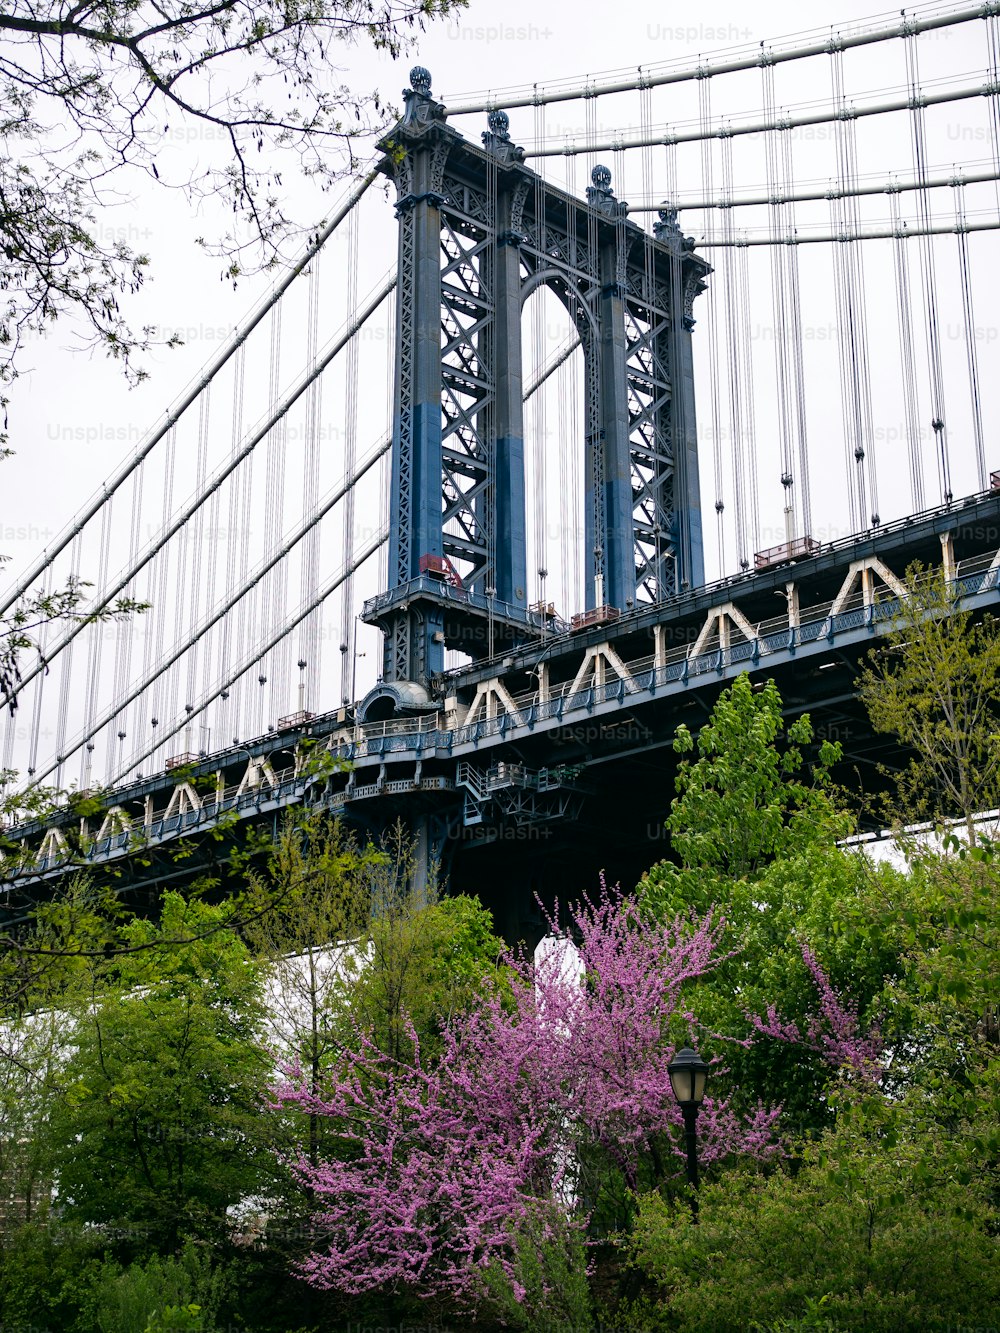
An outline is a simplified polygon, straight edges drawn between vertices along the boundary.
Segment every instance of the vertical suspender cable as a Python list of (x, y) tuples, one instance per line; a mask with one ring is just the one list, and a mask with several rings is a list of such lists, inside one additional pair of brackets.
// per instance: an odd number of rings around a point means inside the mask
[[(115, 644), (114, 699), (122, 699), (132, 678), (132, 657), (134, 641), (139, 633), (144, 633), (146, 627), (141, 620), (113, 624), (113, 636)], [(132, 496), (128, 562), (130, 567), (135, 563), (142, 543), (143, 486), (146, 467), (141, 467), (133, 474), (131, 488)], [(116, 748), (119, 766), (124, 762), (125, 740), (131, 739), (134, 749), (140, 742), (140, 737), (135, 736), (131, 718), (126, 709), (115, 718), (112, 727), (119, 744)], [(133, 597), (137, 590), (134, 581), (125, 588), (125, 596)], [(62, 746), (58, 744), (57, 753), (62, 754)]]
[[(352, 693), (356, 680), (354, 668), (357, 649), (354, 612), (354, 575), (349, 572), (341, 590), (341, 685), (340, 696), (342, 703), (353, 702)], [(356, 335), (348, 346), (345, 368), (346, 404), (344, 463), (345, 477), (353, 474), (356, 460), (359, 377), (359, 341)], [(359, 266), (359, 234), (358, 219), (355, 215), (350, 221), (347, 237), (348, 255), (347, 308), (352, 311), (357, 305), (357, 274)], [(345, 498), (343, 520), (342, 568), (351, 569), (356, 538), (355, 527), (355, 490), (352, 486)], [(319, 652), (321, 636), (318, 632), (318, 611), (307, 620), (311, 630), (308, 644), (301, 642), (302, 659), (310, 662)], [(313, 544), (314, 553), (310, 562), (308, 581), (314, 587), (319, 577), (319, 536), (317, 528)], [(319, 685), (319, 677), (314, 665), (308, 667), (310, 698), (314, 698)], [(304, 580), (303, 601), (309, 591)]]
[[(234, 587), (240, 574), (249, 567), (249, 541), (252, 513), (254, 452), (251, 453), (230, 480), (226, 556), (225, 586), (227, 593)], [(217, 730), (224, 744), (229, 744), (239, 732), (238, 728), (247, 702), (244, 698), (246, 687), (245, 681), (241, 681), (216, 704)], [(246, 359), (245, 348), (241, 348), (234, 362), (233, 395), (231, 415), (232, 446), (235, 453), (243, 437), (243, 431)], [(246, 643), (246, 621), (250, 598), (242, 599), (233, 616), (227, 616), (222, 623), (220, 661), (232, 661), (234, 646)]]
[[(851, 270), (852, 308), (856, 313), (855, 323), (858, 353), (858, 380), (863, 430), (867, 444), (866, 473), (868, 495), (867, 517), (874, 528), (880, 524), (878, 493), (878, 465), (873, 417), (867, 311), (867, 287), (864, 268), (864, 247), (858, 240), (848, 243), (848, 262)], [(847, 122), (846, 136), (849, 150), (850, 184), (853, 191), (857, 183), (857, 132), (856, 121), (852, 119)], [(857, 234), (861, 225), (859, 202), (855, 194), (849, 200), (850, 225), (852, 234)]]
[[(207, 612), (217, 599), (221, 538), (221, 488), (215, 491), (210, 499), (204, 521), (200, 529), (205, 561), (204, 571), (205, 593), (204, 604)], [(214, 631), (201, 647), (200, 651), (202, 666), (202, 692), (206, 688), (210, 680), (213, 667), (217, 661), (217, 648), (218, 636)], [(212, 743), (211, 722), (206, 719), (196, 747), (198, 751), (210, 749)], [(193, 669), (189, 686), (195, 690)], [(230, 490), (234, 484), (232, 479), (229, 484)]]
[(980, 381), (968, 243), (963, 186), (959, 184), (955, 189), (956, 223), (956, 237), (958, 249), (964, 333), (971, 404), (973, 434), (976, 457), (978, 490), (985, 490), (987, 485), (987, 475), (980, 389)]
[[(89, 729), (96, 714), (101, 670), (103, 640), (102, 625), (97, 623), (90, 626), (86, 632), (89, 642), (86, 684), (85, 713), (86, 724)], [(111, 545), (113, 497), (101, 509), (101, 529), (97, 578), (99, 587), (105, 586), (107, 579)], [(37, 747), (40, 724), (40, 714), (32, 739), (32, 755), (28, 773), (37, 766)], [(36, 710), (41, 697), (40, 688), (36, 696)], [(43, 672), (38, 678), (39, 686), (46, 676)], [(107, 768), (111, 767), (111, 755), (107, 754)]]
[(908, 244), (906, 230), (900, 219), (898, 191), (890, 191), (891, 218), (894, 235), (894, 269), (899, 335), (899, 343), (906, 433), (907, 437), (912, 511), (919, 514), (926, 506), (919, 420), (919, 386), (916, 372), (913, 334)]
[[(780, 453), (780, 483), (783, 489), (785, 518), (784, 539), (789, 543), (794, 535), (794, 487), (791, 350), (793, 335), (790, 318), (787, 285), (788, 252), (795, 247), (776, 243), (769, 246), (772, 295), (773, 340)], [(784, 131), (765, 133), (767, 180), (768, 192), (772, 200), (769, 209), (772, 238), (776, 241), (791, 234), (786, 218), (781, 168), (784, 158), (779, 161), (779, 141), (776, 136)], [(765, 120), (770, 124), (776, 121), (776, 105), (773, 62), (764, 53), (761, 63)]]
[[(167, 588), (179, 586), (177, 578), (170, 580), (170, 569), (177, 547), (171, 542), (161, 550), (150, 564), (147, 575), (148, 591), (146, 599), (151, 603), (150, 620), (145, 641), (144, 668), (147, 676), (153, 663), (162, 657), (164, 638), (167, 622)], [(175, 425), (168, 434), (164, 461), (163, 492), (161, 528), (166, 526), (173, 511), (173, 495), (176, 467), (177, 430)], [(168, 722), (166, 682), (157, 678), (150, 694), (150, 712), (147, 721), (154, 739), (162, 722)], [(154, 751), (152, 757), (154, 769), (166, 757)]]
[(868, 454), (872, 446), (870, 397), (862, 290), (859, 283), (857, 249), (859, 243), (850, 239), (855, 231), (848, 198), (855, 176), (854, 159), (853, 119), (844, 93), (841, 49), (832, 49), (830, 53), (834, 101), (840, 113), (837, 122), (837, 141), (839, 196), (831, 201), (832, 220), (835, 227), (845, 239), (835, 245), (834, 258), (837, 287), (841, 388), (846, 430), (845, 434), (852, 526), (856, 531), (865, 526), (866, 493), (868, 489)]
[[(786, 254), (790, 319), (791, 361), (790, 370), (794, 387), (794, 418), (798, 452), (798, 469), (797, 488), (800, 529), (801, 535), (812, 535), (810, 466), (809, 461), (807, 405), (805, 382), (804, 352), (799, 265), (799, 248), (793, 245), (786, 248)], [(795, 196), (795, 177), (791, 136), (786, 133), (783, 138), (784, 164), (783, 179), (787, 196)], [(787, 204), (787, 225), (794, 235), (796, 230), (795, 205), (792, 201)]]
[[(181, 532), (193, 546), (190, 592), (186, 591), (183, 599), (187, 604), (189, 633), (201, 620), (202, 598), (214, 591), (210, 582), (206, 591), (203, 575), (206, 537), (206, 506), (200, 506), (197, 513)], [(208, 473), (208, 459), (210, 435), (211, 389), (209, 384), (199, 402), (198, 438), (196, 470), (196, 492), (202, 493)], [(189, 652), (186, 663), (185, 708), (197, 696), (199, 644), (195, 644)], [(192, 753), (202, 748), (192, 734), (189, 739)]]
[[(728, 426), (726, 432), (731, 441), (734, 463), (741, 478), (745, 505), (749, 498), (746, 526), (751, 548), (759, 548), (759, 517), (756, 504), (755, 459), (744, 433), (745, 413), (743, 362), (739, 345), (740, 326), (737, 279), (738, 253), (733, 244), (735, 236), (732, 210), (727, 208), (722, 211), (721, 235), (725, 246), (722, 255), (722, 281), (724, 304), (726, 382), (728, 386)], [(721, 145), (722, 184), (723, 197), (732, 199), (734, 185), (731, 137), (723, 137)]]
[(754, 515), (758, 514), (756, 459), (758, 455), (756, 434), (755, 381), (753, 358), (753, 338), (751, 326), (751, 309), (748, 249), (744, 246), (737, 248), (737, 308), (740, 317), (741, 327), (738, 339), (741, 351), (743, 376), (743, 405), (744, 413), (741, 434), (747, 457), (750, 461), (750, 479), (752, 490), (752, 504)]
[[(270, 552), (280, 540), (284, 522), (284, 486), (287, 449), (287, 422), (284, 416), (274, 427), (268, 436), (267, 465), (265, 488), (265, 551)], [(262, 734), (265, 722), (265, 707), (281, 688), (282, 644), (262, 659), (257, 681), (253, 714), (255, 734)], [(282, 564), (264, 584), (260, 622), (251, 624), (251, 633), (254, 641), (269, 634), (272, 627), (283, 615), (286, 602), (287, 571)], [(269, 377), (269, 406), (272, 412), (279, 399), (283, 309), (280, 303), (272, 314)]]
[[(60, 686), (57, 710), (57, 717), (55, 743), (55, 752), (58, 760), (55, 779), (55, 784), (59, 789), (64, 786), (63, 757), (65, 750), (71, 690), (73, 680), (72, 659), (75, 640), (61, 656), (60, 667)], [(77, 580), (80, 576), (80, 562), (82, 542), (82, 534), (78, 532), (71, 543), (70, 554), (71, 577)]]
[(940, 492), (942, 501), (950, 503), (953, 497), (945, 409), (943, 371), (933, 238), (929, 230), (932, 225), (932, 213), (928, 188), (925, 119), (920, 87), (916, 35), (908, 34), (904, 39), (911, 107), (912, 153), (916, 176), (922, 187), (915, 193), (920, 226), (921, 274), (925, 321), (926, 347), (933, 416), (931, 427), (935, 437)]
[[(303, 448), (302, 516), (315, 514), (319, 493), (319, 466), (321, 451), (322, 376), (309, 385), (305, 398)], [(293, 678), (301, 685), (302, 702), (286, 700), (288, 711), (309, 710), (315, 704), (319, 613), (316, 608), (299, 625), (298, 650), (298, 675), (293, 677), (290, 668), (279, 682), (278, 689), (291, 690)], [(317, 254), (309, 269), (307, 284), (307, 363), (314, 364), (318, 353), (321, 300), (321, 256)], [(320, 530), (315, 524), (302, 542), (300, 553), (300, 600), (304, 602), (318, 581)], [(357, 373), (357, 337), (348, 343), (344, 408), (345, 426), (345, 451), (351, 447), (349, 438), (356, 429), (356, 403), (351, 396), (352, 364), (355, 378)], [(357, 215), (356, 209), (348, 220), (347, 309), (352, 312), (356, 308), (357, 254), (351, 243), (352, 234), (356, 237)], [(349, 559), (350, 534), (345, 539), (345, 568)], [(353, 527), (353, 516), (347, 531)]]
[[(706, 314), (709, 373), (710, 432), (713, 448), (713, 468), (715, 488), (720, 567), (720, 574), (724, 569), (724, 546), (723, 531), (724, 497), (723, 477), (724, 433), (721, 408), (719, 330), (719, 306), (723, 295), (717, 280), (709, 283), (706, 295), (707, 307)], [(733, 448), (733, 459), (736, 554), (742, 568), (749, 568), (745, 521), (744, 491), (740, 463)], [(701, 192), (703, 198), (711, 199), (713, 186), (712, 142), (707, 136), (701, 142)], [(706, 77), (698, 81), (699, 129), (707, 135), (711, 113), (710, 80)], [(680, 259), (679, 254), (675, 264), (676, 271), (674, 313), (675, 327), (683, 318), (683, 286), (680, 273)], [(711, 244), (715, 238), (714, 209), (705, 214), (704, 229), (706, 243)], [(675, 341), (679, 353), (681, 328), (677, 327)], [(680, 366), (679, 355), (674, 356), (675, 369)]]

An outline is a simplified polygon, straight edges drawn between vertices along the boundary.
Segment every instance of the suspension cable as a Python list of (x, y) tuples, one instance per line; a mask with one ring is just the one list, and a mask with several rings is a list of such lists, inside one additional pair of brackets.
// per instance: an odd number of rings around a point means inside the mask
[[(198, 626), (154, 668), (153, 676), (132, 687), (122, 700), (114, 702), (97, 721), (91, 721), (70, 746), (69, 755), (91, 740), (114, 718), (121, 709), (135, 701), (150, 688), (156, 678), (163, 676), (244, 598), (260, 585), (268, 574), (301, 542), (306, 538), (316, 525), (367, 473), (390, 449), (391, 439), (384, 439), (367, 457), (353, 475), (332, 491), (314, 515), (309, 516), (265, 561)], [(252, 662), (264, 657), (280, 641), (276, 639), (250, 657)], [(41, 782), (55, 770), (55, 763), (34, 780), (33, 786)], [(285, 627), (284, 633), (288, 633), (304, 619), (305, 615)], [(171, 733), (160, 734), (154, 748), (158, 748)], [(146, 758), (145, 754), (130, 762), (130, 769)], [(185, 726), (193, 713), (182, 719)], [(344, 569), (353, 572), (350, 562)]]
[[(359, 569), (388, 539), (387, 529), (382, 529), (362, 548), (349, 565), (328, 582), (309, 602), (299, 608), (293, 617), (263, 645), (255, 648), (240, 664), (237, 670), (228, 675), (192, 707), (190, 718), (197, 717), (217, 698), (226, 691), (262, 657), (271, 651), (334, 592), (339, 588), (344, 580)], [(185, 717), (169, 728), (153, 747), (147, 749), (135, 760), (136, 764), (144, 762), (162, 743), (175, 735), (188, 724), (189, 718)], [(112, 786), (125, 775), (126, 770), (115, 775), (109, 780)]]
[(0, 616), (23, 596), (37, 579), (55, 560), (163, 438), (167, 436), (185, 412), (281, 298), (295, 279), (358, 203), (380, 173), (382, 158), (372, 167), (334, 216), (321, 230), (279, 284), (273, 288), (174, 408), (167, 413), (165, 420), (127, 461), (110, 482), (106, 482), (91, 502), (64, 530), (31, 569), (6, 596), (0, 608)]
[(629, 139), (619, 137), (603, 142), (587, 142), (581, 145), (566, 143), (557, 146), (534, 148), (526, 151), (526, 158), (536, 158), (624, 151), (654, 145), (699, 142), (703, 140), (760, 134), (829, 123), (845, 119), (858, 119), (914, 109), (915, 100), (923, 107), (983, 97), (994, 99), (1000, 91), (996, 84), (991, 81), (977, 86), (935, 93), (920, 92), (900, 99), (801, 115), (776, 117), (772, 120), (744, 123), (727, 121), (723, 126), (685, 131), (665, 130), (663, 134)]
[[(921, 231), (921, 279), (924, 305), (928, 374), (931, 390), (933, 418), (931, 425), (936, 438), (936, 452), (942, 501), (950, 503), (953, 495), (944, 400), (944, 381), (941, 350), (934, 248), (930, 240), (933, 225), (929, 191), (925, 188), (918, 191), (917, 200)], [(911, 138), (914, 173), (919, 182), (927, 179), (925, 100), (917, 95), (919, 84), (918, 52), (915, 38), (910, 37), (905, 43), (907, 70), (911, 88)]]
[(973, 301), (973, 288), (967, 235), (964, 228), (964, 193), (960, 188), (955, 194), (956, 212), (956, 235), (959, 259), (964, 332), (971, 403), (972, 424), (977, 466), (978, 490), (986, 490), (987, 478), (976, 330)]
[[(251, 437), (210, 480), (205, 488), (161, 534), (134, 567), (130, 568), (85, 611), (88, 616), (105, 610), (137, 574), (168, 542), (269, 433), (314, 381), (327, 367), (377, 309), (396, 285), (396, 274), (391, 274), (369, 299), (364, 308), (349, 324), (343, 333), (328, 349), (297, 386), (289, 392)], [(52, 654), (60, 651), (85, 627), (83, 622), (78, 622), (67, 629)], [(24, 684), (46, 669), (46, 663), (40, 662), (24, 675)]]
[[(756, 195), (741, 196), (732, 194), (713, 199), (708, 197), (692, 200), (670, 197), (669, 206), (678, 211), (731, 210), (737, 208), (825, 201), (836, 198), (873, 196), (883, 194), (889, 195), (931, 188), (953, 188), (962, 185), (1000, 182), (1000, 170), (995, 165), (991, 170), (979, 172), (952, 171), (948, 174), (923, 181), (892, 181), (868, 185), (855, 184), (849, 189), (841, 182), (828, 184), (814, 190), (797, 190), (777, 189)], [(657, 212), (665, 206), (663, 200), (651, 203), (629, 203), (629, 215)]]
[[(956, 231), (954, 223), (923, 226), (909, 226), (905, 222), (900, 225), (861, 229), (841, 228), (823, 233), (811, 234), (799, 228), (791, 235), (749, 236), (742, 232), (739, 238), (731, 241), (724, 239), (698, 240), (698, 248), (719, 249), (728, 247), (791, 246), (855, 242), (859, 241), (893, 239), (901, 236), (912, 237), (952, 234)], [(1000, 219), (966, 221), (963, 227), (964, 232), (1000, 230)]]
[(496, 91), (483, 100), (462, 103), (449, 107), (449, 117), (481, 113), (500, 107), (509, 110), (520, 107), (537, 106), (572, 100), (593, 99), (605, 95), (692, 81), (706, 77), (751, 70), (759, 66), (765, 59), (773, 65), (829, 53), (833, 49), (845, 50), (961, 24), (986, 17), (996, 12), (996, 4), (988, 2), (946, 14), (922, 18), (904, 17), (902, 22), (864, 32), (846, 34), (828, 32), (813, 42), (789, 49), (752, 47), (748, 54), (713, 64), (699, 61), (698, 66), (657, 70), (656, 66), (640, 66), (636, 77), (595, 83), (588, 79), (586, 84), (546, 91), (535, 84), (529, 92), (516, 88)]

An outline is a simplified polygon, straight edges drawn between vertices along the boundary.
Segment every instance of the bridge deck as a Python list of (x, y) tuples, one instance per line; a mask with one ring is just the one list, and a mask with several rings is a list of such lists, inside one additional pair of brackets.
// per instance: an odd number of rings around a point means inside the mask
[[(830, 546), (801, 562), (720, 582), (664, 604), (636, 607), (615, 621), (541, 639), (510, 648), (505, 656), (454, 671), (439, 679), (442, 707), (432, 714), (352, 725), (349, 710), (338, 710), (109, 792), (103, 813), (88, 823), (70, 855), (70, 815), (10, 831), (24, 850), (5, 865), (8, 892), (39, 889), (79, 865), (127, 864), (138, 851), (149, 853), (182, 838), (198, 839), (227, 822), (270, 818), (303, 801), (341, 810), (373, 826), (403, 811), (429, 811), (444, 820), (445, 836), (464, 838), (469, 828), (531, 828), (573, 820), (612, 799), (615, 767), (657, 754), (665, 773), (674, 729), (693, 705), (702, 718), (719, 688), (743, 671), (775, 677), (792, 713), (811, 707), (834, 737), (841, 716), (851, 761), (867, 762), (861, 751), (873, 744), (854, 699), (854, 675), (859, 659), (894, 620), (900, 577), (912, 561), (948, 566), (964, 606), (979, 612), (1000, 600), (1000, 495), (987, 494)], [(634, 804), (665, 812), (669, 797), (651, 792)], [(784, 598), (781, 613), (774, 614), (776, 592)]]

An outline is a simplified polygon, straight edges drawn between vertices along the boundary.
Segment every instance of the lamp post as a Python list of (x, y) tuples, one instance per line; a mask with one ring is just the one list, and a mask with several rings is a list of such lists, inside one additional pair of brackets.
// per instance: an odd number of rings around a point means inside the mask
[(709, 1067), (693, 1049), (686, 1047), (676, 1053), (668, 1068), (672, 1089), (684, 1116), (687, 1159), (687, 1179), (692, 1188), (691, 1203), (693, 1222), (698, 1223), (698, 1206), (697, 1191), (699, 1182), (698, 1171), (696, 1129), (697, 1116), (704, 1096), (706, 1080)]

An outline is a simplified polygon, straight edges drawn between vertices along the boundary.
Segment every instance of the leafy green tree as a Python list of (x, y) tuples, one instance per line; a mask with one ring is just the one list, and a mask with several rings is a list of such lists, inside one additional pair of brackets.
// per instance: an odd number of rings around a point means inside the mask
[(757, 877), (772, 861), (847, 832), (851, 821), (831, 799), (829, 769), (840, 757), (839, 745), (824, 740), (814, 760), (808, 762), (803, 751), (813, 742), (813, 730), (807, 714), (785, 726), (780, 695), (772, 679), (756, 687), (744, 673), (718, 698), (709, 721), (693, 738), (686, 725), (678, 726), (673, 748), (677, 754), (698, 756), (681, 762), (677, 778), (677, 794), (666, 823), (684, 871), (707, 872), (737, 880)]
[(52, 1104), (45, 1132), (62, 1216), (104, 1228), (129, 1251), (172, 1250), (186, 1236), (221, 1242), (228, 1233), (227, 1208), (266, 1190), (274, 1174), (261, 1109), (272, 1068), (260, 1044), (263, 1016), (262, 977), (247, 949), (228, 927), (234, 912), (167, 893), (158, 923), (134, 919), (121, 929), (119, 947), (108, 963), (94, 966), (90, 997), (73, 1011), (73, 1050), (62, 1070), (62, 1096)]
[(963, 1325), (981, 1326), (1000, 1301), (1000, 1246), (996, 1200), (958, 1133), (932, 1135), (910, 1103), (893, 1104), (876, 1093), (863, 1099), (842, 1099), (836, 1124), (804, 1148), (794, 1171), (735, 1172), (703, 1187), (699, 1227), (692, 1226), (689, 1210), (649, 1195), (641, 1201), (633, 1241), (633, 1257), (656, 1290), (641, 1310), (648, 1328), (742, 1333), (746, 1329), (814, 1328), (855, 1333), (907, 1333), (914, 1328), (943, 1331)]
[(994, 617), (987, 615), (977, 621), (969, 611), (961, 610), (958, 590), (938, 573), (914, 565), (906, 574), (907, 597), (900, 602), (894, 626), (883, 647), (874, 651), (859, 680), (859, 691), (877, 731), (894, 735), (915, 752), (906, 768), (896, 776), (896, 817), (900, 822), (957, 817), (964, 821), (970, 843), (976, 842), (975, 814), (1000, 805), (1000, 634)]
[(891, 930), (872, 929), (872, 914), (882, 885), (900, 879), (891, 866), (874, 867), (862, 856), (840, 849), (836, 842), (853, 828), (852, 817), (838, 804), (829, 773), (839, 748), (827, 742), (815, 747), (808, 715), (785, 725), (780, 696), (773, 681), (757, 688), (745, 674), (720, 695), (710, 719), (696, 737), (679, 727), (674, 749), (693, 758), (682, 761), (667, 825), (677, 860), (654, 865), (638, 886), (645, 908), (661, 921), (679, 912), (719, 912), (726, 923), (725, 945), (730, 956), (692, 992), (690, 1006), (703, 1022), (702, 1046), (724, 1053), (735, 1098), (748, 1110), (758, 1102), (783, 1101), (787, 1126), (825, 1123), (830, 1113), (822, 1092), (832, 1073), (822, 1054), (802, 1051), (793, 1060), (786, 1045), (763, 1039), (744, 1045), (752, 1031), (748, 1014), (763, 1015), (771, 1003), (786, 1018), (802, 1026), (814, 1012), (819, 998), (801, 947), (807, 944), (837, 988), (858, 1005), (865, 1025), (873, 1019), (886, 977), (896, 966), (898, 947)]
[(416, 847), (399, 825), (384, 838), (379, 856), (368, 871), (373, 915), (363, 955), (358, 951), (349, 999), (351, 1020), (363, 1029), (385, 1054), (402, 1061), (412, 1058), (414, 1033), (428, 1056), (440, 1049), (440, 1030), (454, 1014), (477, 1002), (497, 977), (504, 944), (493, 932), (491, 914), (477, 899), (462, 895), (441, 897), (433, 876), (426, 897), (414, 895)]
[[(879, 865), (835, 845), (849, 825), (824, 781), (801, 783), (800, 756), (781, 758), (779, 701), (743, 687), (721, 700), (724, 728), (713, 719), (697, 760), (683, 775), (670, 819), (680, 863), (654, 867), (642, 886), (651, 909), (716, 902), (729, 922), (734, 955), (689, 1003), (701, 1015), (713, 1000), (715, 1032), (739, 1037), (741, 1013), (762, 1014), (767, 994), (782, 996), (776, 1008), (799, 1024), (811, 1001), (800, 946), (807, 943), (839, 988), (855, 998), (869, 1022), (877, 1018), (889, 1060), (881, 1085), (836, 1077), (809, 1053), (774, 1041), (732, 1046), (731, 1079), (741, 1090), (782, 1100), (789, 1153), (786, 1163), (752, 1172), (714, 1173), (703, 1188), (698, 1229), (683, 1208), (658, 1195), (641, 1196), (633, 1241), (637, 1273), (654, 1288), (618, 1316), (655, 1327), (737, 1329), (819, 1328), (887, 1332), (981, 1323), (1000, 1298), (997, 1263), (1000, 1177), (1000, 1039), (995, 998), (995, 959), (1000, 940), (998, 849), (988, 841), (908, 844), (905, 870)], [(922, 658), (927, 695), (961, 694), (957, 647), (934, 682), (932, 658)], [(916, 760), (907, 778), (910, 794), (936, 790), (936, 759)], [(941, 722), (939, 756), (955, 745)], [(775, 754), (754, 754), (758, 743), (775, 747)]]
[(48, 1147), (42, 1131), (61, 1088), (62, 1069), (72, 1040), (66, 1013), (89, 990), (93, 960), (113, 946), (119, 909), (112, 893), (99, 888), (84, 876), (75, 876), (60, 894), (37, 908), (31, 928), (5, 937), (0, 952), (0, 1189), (6, 1202), (4, 1224), (7, 1235), (21, 1225), (46, 1218), (51, 1192)]
[[(352, 971), (353, 954), (362, 951), (371, 919), (371, 892), (367, 874), (378, 853), (371, 845), (363, 850), (341, 821), (324, 812), (296, 812), (287, 819), (262, 868), (249, 870), (247, 887), (237, 906), (243, 937), (267, 973), (267, 1027), (270, 1044), (281, 1061), (300, 1066), (308, 1075), (310, 1088), (319, 1095), (324, 1074), (341, 1053), (349, 1025), (345, 1020), (345, 984)], [(313, 1112), (308, 1117), (307, 1156), (314, 1165), (319, 1161), (324, 1119)]]
[(12, 1329), (39, 1329), (62, 1333), (92, 1333), (95, 1327), (93, 1319), (83, 1320), (83, 1314), (104, 1271), (100, 1240), (94, 1233), (75, 1226), (54, 1224), (50, 1221), (33, 1221), (3, 1235), (0, 1251), (0, 1308), (5, 1326)]
[(209, 1330), (217, 1326), (217, 1318), (233, 1292), (236, 1274), (231, 1266), (220, 1265), (209, 1247), (187, 1242), (177, 1255), (162, 1256), (154, 1254), (124, 1266), (108, 1258), (95, 1273), (91, 1289), (82, 1302), (81, 1321), (89, 1320), (89, 1327), (104, 1333), (164, 1333), (168, 1330)]

